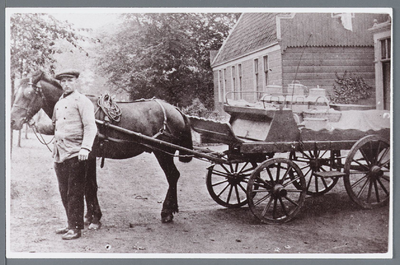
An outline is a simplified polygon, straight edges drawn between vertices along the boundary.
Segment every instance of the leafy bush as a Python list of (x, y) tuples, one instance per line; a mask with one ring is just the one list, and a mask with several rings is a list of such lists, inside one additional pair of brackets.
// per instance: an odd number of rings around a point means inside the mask
[(372, 92), (373, 88), (366, 83), (363, 78), (355, 75), (351, 76), (345, 70), (345, 72), (342, 78), (335, 72), (336, 78), (333, 90), (334, 90), (334, 94), (330, 96), (332, 103), (350, 104), (356, 103), (360, 100), (369, 98)]
[(220, 120), (223, 118), (219, 117), (218, 112), (214, 112), (207, 109), (203, 103), (197, 98), (195, 98), (192, 102), (192, 104), (184, 108), (182, 108), (182, 112), (188, 115), (206, 118), (209, 119)]
[(185, 114), (193, 116), (204, 117), (205, 115), (208, 111), (207, 109), (201, 101), (197, 98), (195, 98), (192, 102), (192, 104), (182, 109), (182, 110)]

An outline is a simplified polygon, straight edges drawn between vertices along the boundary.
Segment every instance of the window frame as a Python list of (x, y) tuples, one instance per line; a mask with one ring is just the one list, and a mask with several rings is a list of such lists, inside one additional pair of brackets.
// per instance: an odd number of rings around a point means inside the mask
[(253, 60), (253, 64), (254, 80), (255, 80), (254, 85), (254, 89), (256, 93), (255, 92), (256, 98), (257, 101), (259, 97), (258, 93), (261, 92), (259, 86), (259, 62), (258, 58), (256, 58)]
[(270, 56), (267, 55), (263, 56), (264, 77), (265, 88), (268, 84), (268, 80), (269, 66), (269, 57)]
[[(385, 38), (379, 39), (380, 45), (380, 60), (382, 61), (386, 61), (391, 60), (391, 37), (387, 37)], [(386, 54), (383, 54), (384, 53)]]
[(243, 71), (242, 64), (238, 64), (238, 73), (239, 85), (238, 89), (239, 87), (239, 92), (240, 98), (242, 98), (243, 86), (242, 81)]

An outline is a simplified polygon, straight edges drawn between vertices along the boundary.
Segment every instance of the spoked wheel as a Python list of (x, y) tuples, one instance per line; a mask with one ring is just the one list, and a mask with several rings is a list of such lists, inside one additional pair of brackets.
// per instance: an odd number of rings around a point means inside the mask
[(295, 217), (304, 203), (306, 194), (306, 183), (301, 169), (291, 160), (283, 158), (274, 158), (266, 161), (258, 166), (252, 174), (249, 180), (247, 191), (248, 203), (250, 208), (254, 215), (264, 223), (283, 223), (288, 221)]
[(212, 198), (219, 204), (228, 208), (238, 208), (247, 204), (247, 199), (246, 192), (248, 180), (252, 172), (258, 165), (254, 162), (242, 162), (244, 163), (221, 164), (215, 164), (208, 168), (208, 171), (206, 181), (207, 188)]
[(374, 135), (370, 135), (359, 140), (351, 149), (346, 159), (345, 166), (345, 171), (344, 182), (346, 190), (351, 199), (360, 206), (365, 209), (372, 209), (386, 204), (389, 200), (390, 182), (390, 143), (385, 139)]
[[(338, 177), (322, 177), (315, 174), (315, 173), (320, 172), (325, 172), (335, 170), (339, 170), (341, 166), (340, 150), (316, 150), (312, 151), (291, 152), (289, 158), (289, 159), (295, 162), (299, 166), (302, 171), (305, 178), (307, 190), (307, 195), (318, 196), (326, 193), (332, 189), (335, 186), (339, 179)], [(300, 188), (300, 185), (294, 184)]]

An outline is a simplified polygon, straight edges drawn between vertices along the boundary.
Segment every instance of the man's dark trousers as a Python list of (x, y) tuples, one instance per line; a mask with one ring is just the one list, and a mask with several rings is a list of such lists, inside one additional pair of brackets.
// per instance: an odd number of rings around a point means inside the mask
[(84, 197), (85, 193), (86, 173), (86, 161), (79, 162), (78, 157), (74, 157), (66, 160), (61, 163), (54, 163), (56, 174), (58, 179), (60, 195), (61, 195), (62, 202), (66, 211), (68, 222), (68, 227), (71, 229), (84, 229), (84, 222), (83, 218), (84, 212)]
[(87, 218), (89, 222), (96, 223), (96, 224), (101, 220), (102, 214), (99, 204), (97, 196), (98, 186), (97, 186), (96, 163), (96, 158), (89, 156), (89, 158), (87, 161), (86, 178), (85, 197), (87, 209), (87, 213), (85, 217)]

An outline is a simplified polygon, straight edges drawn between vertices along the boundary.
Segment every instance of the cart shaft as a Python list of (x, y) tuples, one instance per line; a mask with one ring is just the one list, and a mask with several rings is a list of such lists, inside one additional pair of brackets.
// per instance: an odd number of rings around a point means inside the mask
[(106, 124), (106, 122), (96, 119), (96, 123), (101, 125), (105, 125), (115, 130), (131, 136), (132, 136), (133, 140), (139, 144), (146, 144), (152, 147), (166, 147), (178, 150), (183, 151), (192, 155), (197, 158), (203, 158), (207, 159), (216, 163), (227, 163), (227, 160), (211, 155), (210, 155), (190, 149), (177, 145), (161, 140), (132, 131), (112, 124)]

